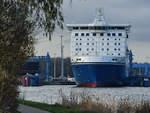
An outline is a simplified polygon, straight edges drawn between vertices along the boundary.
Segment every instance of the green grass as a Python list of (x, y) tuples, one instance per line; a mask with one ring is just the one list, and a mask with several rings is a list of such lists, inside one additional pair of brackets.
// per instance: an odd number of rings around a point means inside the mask
[(96, 113), (96, 112), (81, 110), (79, 109), (81, 108), (76, 109), (77, 108), (73, 108), (75, 109), (71, 108), (60, 105), (53, 105), (42, 103), (29, 101), (23, 100), (19, 100), (19, 103), (22, 104), (37, 108), (41, 109), (42, 110), (48, 111), (54, 113)]

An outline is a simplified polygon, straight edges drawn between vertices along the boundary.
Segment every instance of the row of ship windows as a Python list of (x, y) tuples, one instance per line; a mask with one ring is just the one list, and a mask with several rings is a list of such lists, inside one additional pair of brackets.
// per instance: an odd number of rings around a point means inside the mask
[[(77, 58), (76, 60), (79, 61), (81, 61), (81, 58)], [(117, 59), (112, 59), (112, 61), (117, 61)], [(114, 55), (113, 52), (112, 55)], [(88, 53), (87, 55), (89, 55)], [(108, 53), (107, 55), (109, 55)], [(119, 56), (120, 56), (120, 55), (119, 54)], [(73, 62), (73, 59), (72, 60)]]
[[(102, 38), (103, 41), (106, 39)], [(110, 40), (108, 37), (107, 40)], [(117, 40), (116, 38), (113, 40)], [(120, 38), (118, 39), (120, 42)], [(75, 39), (78, 40), (78, 38)], [(80, 40), (82, 40), (81, 37)], [(89, 38), (86, 39), (89, 40)], [(93, 40), (94, 40), (94, 39), (93, 38)]]
[[(76, 45), (82, 45), (82, 43), (76, 43)], [(120, 43), (114, 43), (114, 45), (120, 45)], [(86, 43), (86, 45), (90, 45), (90, 43)], [(104, 43), (100, 43), (103, 45), (106, 45)], [(94, 43), (91, 43), (91, 45), (94, 45)], [(106, 44), (108, 45), (110, 44), (108, 43)]]
[[(110, 53), (105, 54), (108, 55), (113, 55), (111, 56), (115, 55), (114, 53), (110, 54)], [(81, 55), (91, 55), (88, 53), (84, 54)], [(117, 55), (120, 56), (122, 54), (118, 53)], [(77, 52), (75, 55), (79, 55)]]
[[(122, 33), (107, 33), (107, 36), (122, 36)], [(92, 33), (92, 36), (104, 36), (104, 33)], [(80, 36), (90, 36), (90, 33), (80, 33)], [(79, 33), (75, 33), (75, 36), (79, 36)]]
[[(116, 50), (120, 51), (122, 49), (118, 48), (119, 49), (115, 48), (114, 47), (114, 51), (118, 51)], [(79, 50), (80, 51), (83, 49), (79, 48), (74, 49), (77, 51)], [(85, 50), (89, 51), (91, 49), (88, 48)], [(91, 48), (92, 51), (94, 51), (94, 48)], [(100, 49), (103, 51), (104, 51), (104, 48)], [(109, 48), (105, 49), (108, 51), (109, 51)]]
[(85, 27), (73, 27), (73, 30), (125, 30), (126, 27), (124, 26), (98, 26), (100, 27), (94, 26), (95, 27), (89, 26), (91, 27), (87, 26), (83, 26)]

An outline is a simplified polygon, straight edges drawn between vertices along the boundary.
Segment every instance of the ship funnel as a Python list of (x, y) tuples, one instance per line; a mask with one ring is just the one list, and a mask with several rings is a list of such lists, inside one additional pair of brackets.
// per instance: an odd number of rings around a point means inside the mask
[(103, 12), (103, 8), (97, 8), (96, 11), (97, 15), (96, 13), (96, 17), (93, 23), (95, 25), (101, 25), (101, 26), (106, 24), (104, 18)]

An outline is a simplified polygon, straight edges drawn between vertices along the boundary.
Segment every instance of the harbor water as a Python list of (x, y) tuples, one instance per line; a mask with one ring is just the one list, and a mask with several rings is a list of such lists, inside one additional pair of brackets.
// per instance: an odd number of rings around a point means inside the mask
[(138, 102), (143, 100), (150, 101), (150, 88), (148, 87), (104, 87), (90, 88), (76, 87), (76, 85), (45, 85), (47, 86), (29, 87), (25, 87), (19, 86), (19, 97), (22, 99), (39, 102), (45, 102), (43, 103), (53, 104), (58, 103), (61, 101), (60, 98), (60, 91), (61, 91), (66, 95), (70, 95), (72, 92), (77, 94), (78, 93), (86, 92), (86, 93), (92, 97), (93, 96), (97, 96), (101, 99), (99, 100), (105, 99), (105, 101), (109, 101), (110, 103), (118, 100), (121, 98), (128, 98), (130, 99)]

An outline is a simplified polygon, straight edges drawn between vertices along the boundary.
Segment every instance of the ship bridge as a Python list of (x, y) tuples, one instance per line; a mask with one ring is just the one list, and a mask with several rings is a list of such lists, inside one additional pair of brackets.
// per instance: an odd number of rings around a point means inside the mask
[(89, 24), (67, 24), (67, 27), (70, 32), (71, 30), (71, 50), (72, 62), (114, 62), (119, 63), (117, 62), (124, 63), (128, 61), (126, 59), (127, 55), (127, 48), (128, 50), (127, 41), (128, 35), (130, 31), (131, 25), (127, 24), (107, 24), (105, 21), (105, 20), (102, 9), (98, 9), (97, 12), (96, 18), (94, 19), (93, 23)]

